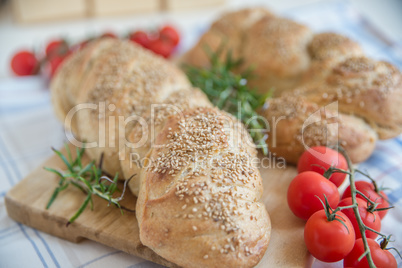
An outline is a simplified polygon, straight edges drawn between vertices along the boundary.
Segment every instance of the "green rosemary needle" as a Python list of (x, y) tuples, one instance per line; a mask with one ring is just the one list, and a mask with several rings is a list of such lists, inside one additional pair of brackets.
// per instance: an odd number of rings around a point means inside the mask
[(245, 124), (254, 142), (262, 151), (266, 156), (268, 152), (266, 141), (266, 126), (265, 122), (258, 114), (256, 110), (262, 106), (267, 98), (271, 96), (271, 92), (265, 95), (259, 94), (253, 89), (249, 88), (248, 81), (251, 77), (251, 69), (237, 75), (234, 71), (242, 64), (242, 59), (233, 59), (231, 52), (228, 52), (224, 61), (220, 61), (220, 56), (223, 52), (223, 46), (220, 46), (216, 52), (212, 52), (209, 48), (206, 48), (211, 63), (209, 68), (202, 68), (186, 65), (184, 67), (187, 75), (193, 86), (200, 88), (208, 97), (211, 102), (217, 107), (230, 113)]
[(117, 185), (118, 175), (117, 172), (113, 179), (111, 179), (102, 171), (103, 154), (98, 167), (93, 160), (84, 166), (82, 162), (82, 158), (86, 148), (76, 148), (76, 158), (73, 160), (69, 146), (65, 145), (67, 156), (64, 155), (59, 151), (53, 148), (52, 149), (60, 158), (64, 163), (66, 167), (67, 171), (60, 171), (53, 168), (44, 167), (44, 169), (55, 174), (59, 177), (59, 182), (47, 204), (46, 209), (49, 209), (57, 197), (60, 192), (66, 189), (71, 185), (77, 188), (85, 194), (86, 198), (83, 203), (74, 215), (68, 221), (67, 226), (76, 220), (82, 213), (89, 204), (91, 209), (93, 209), (93, 202), (92, 197), (95, 195), (108, 201), (109, 205), (112, 204), (121, 209), (121, 213), (123, 213), (123, 209), (130, 211), (132, 211), (120, 205), (120, 201), (123, 199), (128, 181), (131, 179), (125, 181), (121, 196), (116, 198), (112, 195), (118, 190)]

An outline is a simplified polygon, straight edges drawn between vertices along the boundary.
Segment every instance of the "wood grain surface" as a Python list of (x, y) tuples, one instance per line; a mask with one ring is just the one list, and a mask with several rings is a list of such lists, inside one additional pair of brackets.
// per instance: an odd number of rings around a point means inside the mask
[[(76, 189), (71, 187), (60, 193), (50, 208), (46, 210), (46, 205), (58, 182), (57, 176), (43, 169), (44, 166), (54, 168), (65, 169), (64, 165), (56, 155), (46, 161), (7, 193), (5, 200), (8, 215), (16, 221), (50, 234), (77, 243), (84, 239), (89, 239), (160, 264), (170, 267), (175, 267), (175, 265), (162, 258), (141, 243), (139, 237), (139, 227), (134, 212), (126, 212), (122, 215), (119, 209), (108, 205), (106, 201), (94, 196), (94, 210), (87, 208), (79, 218), (72, 224), (66, 227), (67, 221), (76, 211), (85, 199), (84, 195)], [(265, 204), (270, 216), (272, 224), (272, 230), (270, 243), (267, 252), (257, 267), (305, 267), (310, 266), (311, 260), (303, 240), (303, 234), (304, 222), (293, 215), (287, 206), (286, 195), (288, 185), (297, 172), (293, 166), (284, 168), (260, 168), (264, 186), (263, 203)], [(128, 190), (122, 204), (131, 209), (135, 208), (136, 199)], [(86, 157), (85, 161), (89, 161)]]

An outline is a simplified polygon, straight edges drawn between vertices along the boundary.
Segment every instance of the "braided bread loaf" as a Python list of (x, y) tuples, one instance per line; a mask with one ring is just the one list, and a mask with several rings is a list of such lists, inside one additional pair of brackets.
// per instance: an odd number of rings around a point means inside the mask
[(389, 63), (366, 58), (358, 44), (346, 37), (335, 33), (326, 33), (314, 34), (306, 27), (290, 20), (275, 16), (264, 9), (257, 8), (237, 11), (225, 15), (212, 24), (211, 28), (202, 36), (196, 46), (183, 56), (182, 61), (188, 64), (198, 66), (208, 66), (209, 62), (204, 49), (206, 45), (213, 51), (223, 44), (237, 56), (245, 61), (244, 68), (252, 67), (257, 78), (248, 82), (260, 92), (266, 92), (274, 88), (274, 99), (268, 99), (260, 114), (270, 123), (271, 132), (267, 141), (270, 151), (285, 158), (289, 163), (295, 163), (306, 148), (318, 145), (332, 145), (341, 144), (349, 154), (353, 162), (362, 162), (372, 154), (377, 139), (389, 139), (402, 133), (402, 80), (401, 73)]
[(167, 260), (184, 267), (252, 267), (259, 262), (267, 248), (270, 236), (270, 220), (264, 205), (258, 202), (262, 194), (262, 183), (259, 171), (252, 163), (256, 153), (249, 136), (242, 124), (229, 114), (214, 108), (200, 90), (192, 87), (182, 72), (173, 65), (130, 42), (111, 39), (103, 39), (94, 42), (67, 59), (52, 81), (52, 100), (57, 115), (79, 140), (85, 140), (90, 147), (87, 152), (91, 158), (99, 159), (104, 152), (104, 169), (109, 173), (120, 172), (127, 178), (137, 174), (130, 182), (130, 189), (138, 196), (136, 211), (142, 243)]

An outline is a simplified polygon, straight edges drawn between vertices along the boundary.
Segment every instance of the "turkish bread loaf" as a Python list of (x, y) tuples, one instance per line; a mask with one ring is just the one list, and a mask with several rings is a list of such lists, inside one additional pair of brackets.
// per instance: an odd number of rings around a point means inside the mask
[(264, 205), (259, 201), (263, 191), (261, 176), (253, 161), (257, 154), (250, 137), (243, 125), (232, 116), (213, 107), (204, 94), (198, 88), (193, 88), (183, 73), (174, 65), (130, 42), (111, 39), (101, 39), (90, 44), (67, 59), (55, 76), (51, 85), (52, 100), (57, 116), (74, 135), (73, 142), (86, 141), (87, 151), (90, 157), (99, 161), (103, 153), (103, 169), (113, 175), (117, 172), (127, 179), (132, 177), (129, 185), (134, 194), (138, 196), (136, 211), (142, 243), (164, 258), (182, 267), (253, 267), (259, 262), (267, 249), (271, 230), (270, 220)]

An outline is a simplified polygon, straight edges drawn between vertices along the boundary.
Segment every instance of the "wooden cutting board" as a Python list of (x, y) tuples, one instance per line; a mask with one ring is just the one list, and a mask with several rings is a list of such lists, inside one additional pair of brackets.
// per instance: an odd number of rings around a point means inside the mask
[[(171, 267), (175, 267), (175, 265), (164, 259), (142, 244), (139, 239), (139, 227), (134, 212), (126, 212), (122, 216), (120, 210), (112, 206), (108, 207), (106, 201), (94, 196), (94, 210), (87, 208), (79, 218), (72, 224), (66, 227), (67, 220), (73, 215), (86, 197), (74, 187), (61, 192), (50, 208), (46, 210), (46, 205), (58, 182), (57, 176), (43, 169), (44, 166), (61, 169), (65, 168), (63, 162), (55, 155), (46, 161), (7, 193), (5, 200), (8, 215), (16, 221), (58, 237), (77, 243), (84, 239), (89, 239), (160, 264)], [(287, 206), (286, 193), (288, 185), (296, 173), (296, 169), (292, 167), (280, 168), (264, 168), (260, 169), (264, 185), (263, 201), (270, 215), (272, 226), (272, 233), (269, 247), (262, 260), (257, 267), (305, 267), (310, 266), (312, 260), (304, 244), (303, 237), (304, 222), (293, 215)], [(136, 199), (128, 190), (122, 204), (129, 208), (135, 209)], [(85, 161), (90, 161), (86, 157)]]

